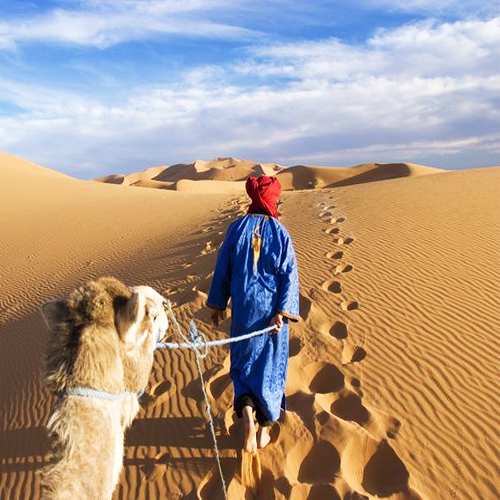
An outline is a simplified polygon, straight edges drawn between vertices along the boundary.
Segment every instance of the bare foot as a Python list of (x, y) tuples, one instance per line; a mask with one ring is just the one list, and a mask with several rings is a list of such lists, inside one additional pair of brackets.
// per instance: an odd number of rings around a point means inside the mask
[(271, 440), (271, 436), (269, 435), (268, 428), (266, 427), (260, 426), (257, 435), (257, 444), (258, 448), (264, 448), (268, 445)]
[(243, 415), (244, 422), (245, 428), (245, 437), (244, 450), (254, 455), (257, 451), (257, 440), (256, 435), (255, 424), (253, 418), (253, 409), (249, 406), (245, 406), (242, 411)]

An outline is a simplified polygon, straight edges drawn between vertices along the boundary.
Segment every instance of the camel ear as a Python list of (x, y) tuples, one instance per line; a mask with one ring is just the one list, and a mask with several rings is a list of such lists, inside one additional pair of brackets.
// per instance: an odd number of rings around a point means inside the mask
[(140, 312), (144, 307), (144, 299), (139, 293), (134, 292), (130, 298), (120, 307), (118, 309), (116, 313), (116, 323), (117, 329), (122, 339), (127, 343), (131, 343), (135, 342), (135, 338), (142, 319), (140, 316)]
[(44, 320), (49, 329), (54, 332), (58, 330), (62, 325), (70, 321), (69, 309), (66, 305), (65, 301), (61, 299), (53, 299), (43, 304), (41, 308), (41, 313)]

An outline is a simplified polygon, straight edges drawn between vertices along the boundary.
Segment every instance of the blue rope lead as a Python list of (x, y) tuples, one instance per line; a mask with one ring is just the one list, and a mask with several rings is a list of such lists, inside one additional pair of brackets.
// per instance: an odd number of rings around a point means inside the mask
[(212, 437), (218, 470), (221, 480), (221, 485), (224, 499), (227, 499), (227, 488), (221, 466), (220, 457), (211, 409), (207, 393), (205, 387), (205, 383), (201, 366), (200, 359), (207, 355), (208, 349), (205, 344), (204, 353), (202, 354), (199, 350), (201, 346), (206, 343), (202, 334), (198, 333), (194, 320), (190, 322), (190, 333), (191, 339), (187, 338), (182, 331), (173, 311), (170, 300), (166, 300), (167, 310), (170, 314), (175, 327), (182, 338), (190, 348), (194, 349), (196, 363), (206, 407), (206, 412)]
[[(275, 326), (271, 326), (264, 329), (253, 332), (236, 337), (229, 338), (212, 341), (204, 341), (202, 336), (199, 333), (194, 342), (174, 343), (169, 342), (156, 344), (156, 349), (168, 348), (173, 349), (178, 349), (189, 348), (193, 349), (203, 347), (208, 347), (219, 346), (246, 340), (269, 332), (275, 329)], [(191, 322), (190, 329), (192, 328), (193, 322)]]
[[(221, 464), (215, 429), (208, 396), (205, 387), (205, 383), (201, 366), (200, 359), (206, 357), (208, 352), (208, 347), (224, 345), (249, 339), (269, 332), (275, 330), (276, 326), (270, 326), (264, 329), (246, 334), (241, 336), (223, 339), (207, 342), (203, 334), (198, 331), (194, 321), (191, 321), (189, 326), (190, 336), (190, 340), (184, 334), (174, 314), (170, 301), (165, 299), (166, 310), (170, 315), (177, 331), (185, 342), (181, 343), (156, 343), (156, 349), (166, 348), (175, 349), (184, 349), (182, 348), (194, 349), (196, 363), (205, 402), (206, 410), (213, 442), (219, 474), (221, 479), (221, 485), (223, 493), (225, 499), (227, 499), (227, 488), (223, 474)], [(203, 348), (203, 352), (199, 351)]]

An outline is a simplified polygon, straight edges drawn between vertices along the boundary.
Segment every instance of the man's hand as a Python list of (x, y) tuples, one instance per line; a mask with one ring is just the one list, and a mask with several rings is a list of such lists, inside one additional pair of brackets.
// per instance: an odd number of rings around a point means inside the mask
[(211, 312), (211, 318), (212, 324), (213, 322), (215, 326), (219, 326), (219, 323), (224, 320), (225, 312), (225, 311), (218, 309), (212, 309)]
[(277, 313), (272, 319), (270, 323), (270, 326), (276, 325), (274, 330), (270, 330), (269, 333), (271, 335), (280, 331), (283, 326), (283, 316), (281, 313)]

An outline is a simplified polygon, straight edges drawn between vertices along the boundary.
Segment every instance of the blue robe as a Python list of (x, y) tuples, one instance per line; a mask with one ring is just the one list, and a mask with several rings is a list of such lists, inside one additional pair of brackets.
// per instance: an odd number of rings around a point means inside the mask
[(288, 320), (297, 321), (299, 317), (299, 287), (296, 257), (291, 239), (285, 227), (275, 218), (259, 214), (248, 214), (230, 224), (218, 255), (217, 262), (207, 301), (209, 308), (225, 309), (231, 297), (232, 305), (231, 338), (267, 327), (275, 314), (280, 311), (284, 316), (284, 325), (280, 332), (270, 335), (266, 334), (231, 344), (231, 364), (230, 375), (234, 384), (235, 402), (241, 394), (249, 393), (268, 420), (275, 420), (279, 418), (281, 408), (286, 408), (284, 395), (289, 353), (289, 329)]

